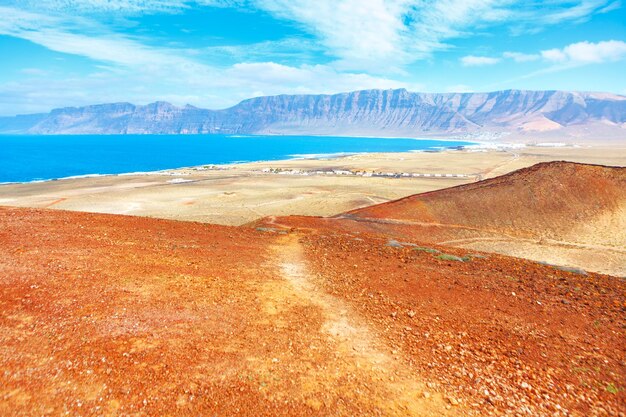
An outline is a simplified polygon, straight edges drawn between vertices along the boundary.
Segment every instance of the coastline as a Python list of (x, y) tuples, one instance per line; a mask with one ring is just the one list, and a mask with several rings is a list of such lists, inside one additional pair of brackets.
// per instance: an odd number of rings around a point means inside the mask
[[(171, 139), (180, 139), (174, 135), (161, 135), (169, 138), (150, 141), (150, 137), (160, 135), (129, 135), (142, 138), (127, 149), (114, 142), (101, 141), (102, 135), (87, 135), (87, 142), (79, 140), (82, 135), (59, 135), (67, 139), (59, 148), (47, 141), (40, 141), (47, 136), (30, 135), (33, 141), (24, 146), (16, 140), (17, 136), (8, 134), (8, 157), (4, 158), (6, 172), (15, 172), (19, 175), (5, 175), (0, 185), (64, 180), (85, 177), (117, 175), (128, 175), (185, 169), (206, 165), (228, 165), (259, 162), (281, 161), (302, 158), (332, 158), (358, 154), (386, 152), (398, 152), (428, 150), (437, 151), (444, 149), (473, 145), (477, 142), (458, 141), (452, 146), (438, 146), (452, 141), (423, 138), (393, 138), (399, 141), (392, 145), (387, 140), (392, 138), (369, 137), (370, 141), (358, 142), (359, 137), (344, 136), (336, 138), (346, 139), (345, 143), (307, 141), (307, 139), (333, 139), (333, 136), (286, 136), (294, 141), (275, 141), (267, 146), (261, 141), (275, 139), (271, 136), (241, 136), (221, 135), (221, 140), (201, 142), (188, 141), (176, 142)], [(67, 167), (62, 165), (49, 169), (40, 155), (47, 152), (62, 155), (69, 158)], [(91, 148), (86, 145), (100, 147), (101, 159), (94, 159), (89, 156)], [(37, 167), (40, 162), (44, 163), (44, 169), (33, 168), (23, 173), (17, 164), (21, 163), (25, 166)], [(231, 138), (248, 139), (246, 143), (232, 143), (225, 145)], [(143, 151), (144, 146), (152, 146), (154, 151), (145, 158)], [(12, 147), (19, 151), (11, 154), (12, 141), (21, 144)], [(101, 163), (102, 160), (116, 162), (109, 166)], [(81, 161), (82, 166), (72, 164), (73, 159)], [(414, 148), (410, 145), (413, 141), (422, 143)], [(125, 135), (113, 135), (118, 139), (125, 139)], [(179, 135), (187, 140), (190, 135)], [(241, 145), (248, 149), (242, 152)], [(158, 155), (169, 155), (165, 159)]]
[[(357, 155), (364, 155), (382, 153), (380, 152), (357, 151), (351, 152), (338, 152), (303, 154), (295, 154), (285, 155), (289, 158), (251, 160), (247, 161), (243, 160), (236, 160), (229, 162), (213, 163), (209, 162), (196, 165), (170, 167), (161, 169), (145, 171), (132, 171), (116, 173), (90, 173), (49, 178), (39, 178), (28, 181), (10, 181), (0, 182), (0, 186), (15, 184), (27, 184), (60, 181), (84, 178), (91, 178), (109, 176), (154, 175), (168, 175), (163, 172), (193, 169), (208, 165), (217, 166), (229, 166), (254, 163), (277, 163), (296, 160), (324, 160), (335, 159)], [(423, 149), (408, 150), (393, 152), (383, 152), (386, 153), (403, 153), (426, 152), (432, 153), (450, 150), (462, 150), (468, 147), (479, 145), (479, 142), (466, 142), (470, 144), (448, 147), (435, 147)], [(444, 139), (433, 139), (398, 137), (387, 137), (381, 138), (377, 137), (345, 136), (344, 138), (351, 139), (357, 138), (380, 139), (396, 139), (422, 141), (459, 142), (458, 140)], [(235, 137), (240, 138), (253, 137), (256, 135), (238, 136), (229, 136), (227, 137)], [(331, 138), (335, 136), (306, 135), (309, 137), (326, 137)]]
[[(409, 150), (396, 152), (344, 152), (309, 154), (292, 154), (287, 158), (250, 161), (236, 161), (221, 163), (211, 163), (187, 166), (183, 166), (147, 171), (133, 171), (118, 173), (91, 173), (43, 179), (36, 179), (29, 181), (14, 181), (0, 182), (0, 187), (5, 185), (42, 183), (87, 178), (129, 176), (156, 175), (176, 175), (167, 172), (196, 169), (205, 166), (222, 166), (227, 167), (236, 165), (266, 163), (282, 163), (290, 161), (323, 160), (338, 159), (358, 155), (426, 153), (430, 154), (448, 151), (460, 151), (475, 152), (498, 151), (535, 147), (540, 148), (582, 148), (582, 145), (572, 145), (560, 142), (557, 147), (549, 143), (545, 144), (541, 143), (533, 145), (501, 142), (476, 142), (471, 144), (449, 147), (435, 147), (428, 149)], [(391, 139), (426, 140), (426, 139), (402, 137), (380, 138), (381, 139)], [(456, 142), (458, 140), (432, 139), (436, 140)], [(378, 137), (366, 137), (375, 139)]]

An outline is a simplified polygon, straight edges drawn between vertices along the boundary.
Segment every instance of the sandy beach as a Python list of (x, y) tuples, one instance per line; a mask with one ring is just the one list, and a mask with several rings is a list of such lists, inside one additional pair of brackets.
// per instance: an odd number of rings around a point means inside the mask
[[(448, 150), (440, 152), (365, 154), (325, 159), (302, 159), (251, 163), (180, 169), (138, 174), (77, 178), (43, 182), (0, 185), (0, 205), (42, 208), (144, 216), (230, 225), (241, 225), (266, 216), (304, 215), (331, 216), (348, 210), (388, 201), (409, 195), (463, 184), (496, 176), (541, 162), (559, 160), (617, 166), (626, 166), (626, 143), (608, 146), (584, 147), (557, 147), (487, 148), (467, 150)], [(378, 172), (385, 176), (363, 176)]]

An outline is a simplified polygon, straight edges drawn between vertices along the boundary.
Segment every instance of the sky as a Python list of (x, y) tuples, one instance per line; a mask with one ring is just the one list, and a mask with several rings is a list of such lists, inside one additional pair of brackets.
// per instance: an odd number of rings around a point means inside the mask
[(626, 6), (619, 0), (303, 0), (0, 0), (0, 116), (50, 111), (52, 108), (114, 102), (142, 104), (158, 101), (216, 109), (229, 107), (244, 99), (261, 95), (334, 93), (364, 89), (404, 88), (423, 92), (466, 92), (514, 89), (599, 91), (626, 94)]

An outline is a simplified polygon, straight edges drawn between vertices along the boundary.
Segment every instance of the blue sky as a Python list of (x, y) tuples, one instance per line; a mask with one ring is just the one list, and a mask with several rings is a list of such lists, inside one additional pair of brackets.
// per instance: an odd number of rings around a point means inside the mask
[(506, 89), (551, 89), (603, 91), (626, 95), (626, 9), (619, 0), (557, 0), (535, 1), (486, 0), (27, 0), (0, 0), (0, 115), (40, 112), (59, 107), (122, 101), (140, 104), (161, 100), (210, 108), (225, 108), (252, 96), (300, 93), (330, 93), (372, 88), (406, 88), (413, 91), (442, 92), (488, 91)]

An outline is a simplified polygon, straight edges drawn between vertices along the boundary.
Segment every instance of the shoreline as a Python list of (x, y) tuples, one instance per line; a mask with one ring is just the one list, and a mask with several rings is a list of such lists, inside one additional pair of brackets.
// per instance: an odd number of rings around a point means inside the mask
[[(220, 163), (206, 163), (197, 165), (173, 167), (149, 171), (132, 171), (117, 173), (90, 173), (51, 178), (37, 179), (26, 181), (12, 181), (0, 182), (0, 187), (6, 185), (44, 183), (86, 178), (151, 175), (167, 175), (159, 173), (167, 171), (175, 171), (198, 168), (209, 165), (214, 166), (230, 166), (261, 163), (279, 163), (291, 161), (324, 160), (331, 160), (358, 155), (393, 154), (403, 154), (422, 153), (431, 154), (449, 151), (481, 152), (515, 150), (535, 147), (545, 149), (599, 148), (611, 145), (601, 144), (597, 146), (547, 142), (545, 143), (529, 144), (483, 141), (473, 141), (466, 145), (453, 146), (390, 152), (337, 152), (313, 154), (292, 154), (287, 158), (246, 161), (236, 161)], [(422, 141), (427, 140), (433, 140), (445, 142), (458, 142), (462, 139), (439, 138), (434, 139), (403, 137), (350, 136), (335, 136), (346, 138), (391, 139), (398, 139)], [(312, 135), (306, 137), (336, 137), (334, 136)], [(253, 137), (256, 135), (232, 136), (235, 137)], [(273, 135), (277, 136), (294, 136), (292, 135)], [(105, 136), (119, 136), (117, 135), (101, 135)]]
[[(322, 160), (332, 160), (357, 155), (368, 155), (392, 153), (393, 154), (416, 153), (436, 153), (447, 151), (465, 150), (469, 147), (480, 145), (478, 142), (467, 142), (473, 144), (447, 147), (436, 147), (424, 149), (389, 152), (344, 152), (309, 154), (292, 154), (287, 158), (247, 161), (236, 161), (221, 163), (206, 163), (199, 165), (183, 166), (170, 168), (166, 168), (150, 171), (133, 171), (118, 173), (91, 173), (43, 179), (36, 179), (28, 181), (12, 181), (0, 182), (0, 187), (6, 185), (24, 184), (43, 183), (86, 178), (107, 177), (153, 175), (165, 175), (167, 174), (159, 174), (166, 171), (175, 171), (189, 169), (196, 169), (205, 166), (229, 166), (258, 163), (277, 163), (302, 160), (302, 161), (311, 160), (317, 161)], [(421, 141), (431, 139), (409, 138), (388, 138), (366, 137), (372, 139), (400, 139)], [(458, 142), (458, 140), (440, 140), (443, 142)], [(346, 136), (345, 138), (360, 138), (355, 136), (351, 137)], [(306, 135), (310, 137), (316, 137), (313, 135)]]

